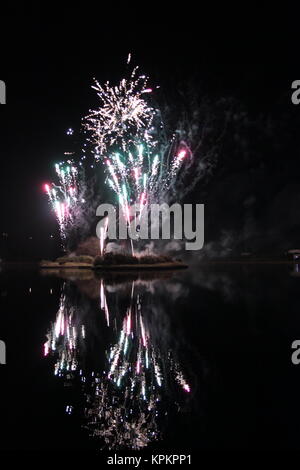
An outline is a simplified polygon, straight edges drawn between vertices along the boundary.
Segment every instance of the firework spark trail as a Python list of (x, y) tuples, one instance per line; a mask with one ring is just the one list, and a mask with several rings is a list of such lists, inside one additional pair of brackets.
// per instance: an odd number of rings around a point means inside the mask
[(85, 190), (83, 178), (74, 161), (69, 160), (65, 163), (59, 163), (55, 164), (55, 168), (57, 179), (57, 181), (44, 185), (44, 189), (47, 195), (58, 222), (62, 241), (65, 242), (68, 235), (68, 231), (77, 223), (78, 223), (82, 214), (83, 206), (85, 202), (84, 195)]
[(103, 255), (104, 251), (104, 245), (107, 232), (108, 226), (108, 215), (105, 219), (105, 224), (103, 228), (101, 225), (100, 232), (100, 252), (101, 256)]
[[(108, 174), (107, 183), (116, 194), (124, 217), (128, 226), (132, 223), (130, 212), (130, 207), (136, 205), (139, 209), (139, 214), (135, 222), (135, 226), (139, 226), (144, 211), (148, 212), (150, 204), (162, 202), (166, 196), (168, 190), (175, 180), (184, 160), (190, 153), (188, 148), (179, 147), (180, 149), (173, 159), (167, 172), (163, 157), (162, 159), (157, 153), (153, 156), (146, 151), (144, 145), (140, 144), (128, 154), (128, 158), (118, 152), (113, 153), (110, 157), (105, 159), (105, 162)], [(134, 254), (132, 237), (131, 240), (131, 248), (132, 254)], [(101, 247), (101, 253), (103, 252)]]
[[(101, 157), (101, 154), (96, 153), (97, 159), (102, 158), (105, 164), (107, 172), (107, 183), (118, 196), (120, 203), (125, 208), (127, 203), (131, 204), (144, 203), (152, 201), (155, 202), (161, 199), (175, 179), (186, 157), (191, 156), (191, 151), (185, 143), (178, 143), (170, 159), (166, 152), (159, 148), (159, 144), (149, 146), (149, 142), (142, 140), (134, 142), (129, 138), (131, 142), (130, 150), (124, 151), (127, 140), (125, 140), (118, 150), (114, 150), (110, 147), (107, 148), (105, 154)], [(171, 146), (174, 147), (173, 141)]]
[[(81, 157), (75, 167), (82, 168), (86, 164), (98, 173), (98, 166), (94, 163), (103, 162), (106, 176), (106, 183), (116, 195), (129, 227), (130, 221), (129, 207), (138, 204), (142, 210), (135, 226), (140, 224), (141, 213), (147, 214), (150, 203), (172, 203), (175, 199), (183, 198), (198, 182), (211, 174), (218, 158), (218, 149), (233, 114), (224, 107), (224, 99), (219, 102), (217, 115), (211, 113), (211, 106), (206, 104), (195, 110), (199, 100), (193, 99), (192, 104), (174, 112), (179, 118), (173, 133), (169, 131), (169, 126), (164, 124), (160, 110), (154, 103), (153, 90), (148, 84), (148, 77), (139, 73), (136, 66), (128, 78), (123, 78), (117, 85), (112, 85), (108, 82), (103, 85), (96, 81), (93, 87), (99, 99), (99, 105), (83, 119), (83, 126), (88, 138), (83, 145)], [(45, 185), (45, 190), (54, 209), (59, 225), (62, 239), (67, 240), (69, 229), (74, 222), (73, 209), (80, 210), (78, 197), (76, 207), (71, 187), (68, 194), (65, 190), (64, 174), (58, 169), (59, 184)], [(93, 164), (88, 164), (91, 147), (87, 141), (92, 142)], [(194, 152), (201, 153), (201, 158), (195, 159), (190, 147), (192, 144)], [(171, 112), (166, 119), (167, 123), (174, 121)], [(132, 62), (130, 53), (126, 64)], [(65, 155), (73, 155), (73, 152), (65, 152)], [(69, 128), (68, 135), (72, 135), (73, 131)], [(86, 226), (91, 224), (88, 219)]]
[[(107, 175), (106, 182), (115, 193), (117, 197), (128, 225), (130, 221), (129, 207), (134, 204), (140, 206), (142, 212), (152, 203), (163, 202), (170, 187), (176, 179), (185, 159), (191, 156), (191, 152), (187, 145), (179, 140), (174, 133), (167, 142), (160, 137), (164, 128), (160, 111), (149, 103), (149, 96), (153, 91), (148, 86), (148, 77), (139, 74), (136, 66), (128, 79), (123, 78), (117, 86), (111, 86), (108, 81), (103, 87), (96, 81), (93, 87), (97, 92), (100, 102), (98, 108), (92, 111), (84, 120), (84, 128), (90, 135), (89, 139), (94, 145), (94, 154), (96, 161), (104, 162)], [(132, 60), (129, 54), (128, 63)]]
[[(90, 134), (89, 139), (93, 144), (93, 152), (96, 162), (103, 162), (106, 174), (106, 182), (116, 195), (121, 206), (123, 214), (129, 227), (131, 221), (129, 208), (133, 205), (139, 205), (141, 209), (138, 225), (143, 211), (147, 211), (150, 203), (165, 202), (169, 188), (173, 185), (186, 159), (191, 160), (191, 152), (187, 145), (174, 134), (168, 139), (161, 136), (165, 133), (160, 111), (151, 102), (152, 89), (148, 85), (148, 76), (138, 74), (138, 67), (135, 67), (127, 80), (123, 78), (117, 86), (111, 86), (108, 81), (103, 87), (97, 80), (94, 86), (101, 104), (84, 118), (84, 124), (85, 132)], [(82, 183), (82, 175), (80, 170), (88, 162), (87, 155), (87, 144), (85, 142), (82, 155), (75, 164), (74, 158), (55, 165), (58, 182), (44, 185), (44, 187), (54, 211), (59, 225), (62, 242), (65, 245), (72, 229), (80, 220), (82, 213), (85, 193)], [(100, 253), (104, 253), (104, 243), (100, 242)], [(66, 132), (70, 137), (74, 130), (70, 129)], [(65, 152), (65, 155), (74, 155), (74, 152)], [(132, 60), (129, 54), (128, 63)], [(132, 252), (133, 254), (133, 244), (131, 239)], [(91, 168), (98, 168), (92, 164)]]
[(145, 141), (149, 147), (155, 146), (156, 142), (151, 131), (153, 121), (156, 111), (144, 98), (144, 95), (152, 92), (152, 89), (147, 86), (148, 77), (144, 75), (137, 75), (138, 67), (134, 67), (129, 80), (122, 79), (117, 86), (110, 86), (109, 81), (102, 87), (96, 79), (93, 87), (96, 91), (100, 101), (100, 106), (95, 110), (91, 110), (89, 115), (85, 119), (85, 129), (91, 132), (93, 142), (96, 144), (95, 151), (95, 155), (96, 159), (100, 158), (108, 152), (114, 146), (121, 149), (125, 152), (130, 151), (131, 146), (140, 141)]

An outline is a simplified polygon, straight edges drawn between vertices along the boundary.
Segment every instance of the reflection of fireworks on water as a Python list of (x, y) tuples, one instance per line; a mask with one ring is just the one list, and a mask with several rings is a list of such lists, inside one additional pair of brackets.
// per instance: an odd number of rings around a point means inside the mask
[[(156, 327), (147, 321), (149, 311), (144, 303), (143, 295), (132, 281), (125, 313), (118, 304), (110, 305), (110, 299), (104, 281), (100, 280), (100, 307), (103, 312), (105, 322), (111, 332), (117, 339), (107, 348), (104, 368), (88, 371), (81, 364), (81, 350), (79, 341), (90, 334), (77, 317), (77, 327), (75, 323), (75, 307), (70, 304), (65, 292), (62, 293), (60, 305), (55, 322), (47, 335), (48, 339), (44, 346), (46, 355), (51, 353), (58, 354), (58, 359), (55, 365), (55, 375), (64, 376), (70, 372), (78, 373), (85, 397), (85, 425), (90, 435), (103, 441), (108, 449), (125, 448), (140, 449), (161, 438), (161, 427), (164, 423), (168, 407), (184, 400), (185, 394), (190, 392), (190, 388), (179, 365), (169, 347), (157, 336)], [(86, 339), (84, 345), (89, 345)]]
[[(190, 388), (178, 363), (173, 358), (170, 350), (165, 354), (152, 343), (150, 330), (145, 323), (142, 310), (142, 300), (139, 294), (135, 295), (133, 282), (131, 293), (130, 304), (125, 314), (117, 343), (110, 348), (108, 355), (108, 367), (107, 372), (92, 378), (87, 397), (86, 413), (88, 421), (87, 426), (92, 436), (103, 438), (109, 449), (126, 448), (140, 449), (145, 447), (151, 442), (160, 439), (159, 421), (164, 417), (163, 409), (163, 403), (169, 387), (174, 380), (184, 392), (190, 392)], [(103, 309), (108, 310), (104, 289), (101, 282), (102, 301)]]
[(104, 440), (106, 446), (110, 449), (120, 449), (125, 448), (140, 449), (145, 447), (159, 438), (160, 433), (158, 425), (158, 404), (152, 401), (154, 397), (146, 403), (135, 396), (134, 391), (126, 389), (121, 392), (114, 387), (108, 379), (97, 377), (92, 384), (87, 399), (86, 415), (87, 417), (87, 426), (91, 435)]
[[(147, 401), (147, 390), (153, 390), (157, 384), (160, 388), (163, 382), (162, 365), (162, 355), (158, 349), (152, 344), (150, 330), (145, 324), (145, 320), (142, 311), (142, 299), (140, 295), (134, 293), (134, 281), (132, 287), (130, 305), (127, 310), (120, 333), (118, 342), (110, 349), (108, 378), (112, 380), (119, 388), (123, 382), (128, 382), (131, 390), (135, 389), (142, 399)], [(183, 375), (179, 381), (185, 391), (189, 391)], [(147, 383), (150, 379), (150, 384)]]
[(78, 341), (85, 338), (85, 328), (82, 324), (79, 330), (75, 323), (75, 307), (68, 304), (65, 292), (62, 292), (60, 299), (60, 304), (55, 323), (53, 323), (47, 335), (47, 340), (44, 346), (44, 355), (46, 356), (51, 353), (55, 353), (59, 355), (55, 367), (55, 375), (63, 376), (66, 372), (73, 372), (77, 370), (78, 364)]
[(108, 307), (107, 302), (103, 280), (101, 280), (100, 287), (100, 307), (103, 312), (104, 310), (107, 326), (110, 326), (109, 315), (109, 311)]

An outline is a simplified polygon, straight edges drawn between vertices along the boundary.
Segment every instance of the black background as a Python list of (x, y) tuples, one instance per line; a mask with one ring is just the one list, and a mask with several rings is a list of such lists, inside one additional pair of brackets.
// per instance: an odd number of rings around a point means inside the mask
[(206, 203), (206, 242), (219, 243), (226, 231), (230, 233), (237, 251), (268, 251), (281, 252), (297, 245), (299, 230), (297, 213), (299, 205), (298, 183), (299, 165), (298, 153), (299, 145), (298, 132), (300, 108), (291, 104), (291, 83), (298, 78), (297, 15), (295, 10), (243, 6), (233, 12), (216, 7), (207, 12), (190, 4), (177, 6), (164, 10), (161, 5), (151, 4), (127, 7), (111, 6), (92, 8), (76, 6), (45, 10), (21, 6), (1, 14), (1, 40), (0, 77), (7, 84), (7, 105), (0, 107), (1, 205), (0, 233), (8, 233), (8, 239), (2, 236), (1, 245), (2, 257), (9, 260), (34, 259), (55, 255), (59, 246), (57, 226), (42, 189), (43, 184), (52, 178), (53, 165), (66, 149), (66, 128), (80, 128), (80, 120), (95, 103), (95, 96), (90, 86), (94, 76), (100, 81), (116, 82), (123, 76), (127, 56), (130, 51), (136, 64), (150, 76), (151, 84), (161, 86), (160, 97), (172, 104), (174, 112), (180, 107), (180, 92), (189, 88), (202, 98), (210, 100), (213, 115), (215, 102), (222, 97), (235, 100), (236, 106), (247, 114), (249, 126), (231, 128), (226, 149), (221, 150), (216, 169), (205, 187), (199, 185), (190, 197), (193, 201)]
[[(195, 202), (205, 202), (205, 246), (213, 246), (212, 253), (219, 253), (226, 229), (231, 235), (228, 243), (240, 252), (244, 250), (278, 253), (299, 246), (299, 143), (300, 107), (291, 104), (291, 82), (300, 78), (299, 61), (299, 16), (294, 5), (264, 8), (252, 2), (250, 7), (243, 3), (232, 12), (215, 4), (208, 13), (204, 4), (183, 4), (168, 6), (153, 3), (119, 7), (117, 2), (109, 7), (76, 6), (44, 9), (19, 6), (6, 11), (1, 4), (0, 31), (0, 78), (7, 84), (7, 104), (0, 107), (0, 234), (7, 233), (9, 238), (2, 237), (0, 257), (11, 260), (38, 259), (55, 255), (59, 248), (57, 225), (42, 189), (43, 184), (52, 177), (52, 167), (66, 149), (66, 130), (71, 127), (77, 128), (83, 115), (96, 103), (90, 86), (94, 76), (100, 81), (120, 81), (129, 51), (154, 84), (160, 84), (163, 98), (177, 107), (178, 94), (192, 83), (193, 90), (214, 104), (220, 97), (233, 98), (237, 108), (248, 114), (250, 125), (232, 128), (214, 171), (205, 186), (198, 185), (189, 197)], [(180, 332), (209, 366), (205, 387), (196, 389), (195, 400), (201, 409), (203, 395), (207, 394), (208, 406), (196, 415), (193, 423), (182, 421), (179, 435), (175, 426), (170, 449), (192, 449), (196, 460), (201, 449), (297, 449), (299, 444), (298, 430), (299, 372), (290, 362), (291, 344), (300, 334), (297, 305), (298, 279), (287, 266), (275, 272), (272, 266), (266, 272), (241, 266), (230, 275), (208, 273), (194, 285), (183, 304), (178, 302), (178, 316), (174, 336)], [(2, 448), (61, 450), (89, 448), (90, 441), (83, 442), (79, 429), (63, 414), (64, 397), (51, 383), (49, 365), (40, 358), (46, 330), (58, 307), (59, 283), (54, 279), (7, 272), (1, 287), (1, 338), (8, 344), (8, 365), (2, 368), (1, 413), (3, 420)], [(54, 288), (55, 296), (50, 297), (49, 288)], [(200, 278), (200, 271), (195, 268), (195, 278)], [(233, 290), (232, 297), (227, 292), (228, 285)], [(197, 373), (198, 362), (192, 365)]]

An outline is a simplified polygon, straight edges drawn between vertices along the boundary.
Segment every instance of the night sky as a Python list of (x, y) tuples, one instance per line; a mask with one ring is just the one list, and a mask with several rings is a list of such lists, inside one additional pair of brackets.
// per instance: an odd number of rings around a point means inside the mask
[(295, 12), (249, 11), (244, 7), (232, 16), (217, 9), (209, 14), (193, 11), (191, 6), (174, 7), (171, 13), (164, 14), (153, 4), (130, 11), (116, 5), (110, 10), (73, 8), (44, 12), (19, 8), (17, 13), (10, 11), (1, 15), (1, 38), (0, 77), (7, 85), (7, 105), (0, 105), (1, 209), (0, 231), (1, 239), (1, 258), (13, 260), (45, 258), (56, 254), (59, 245), (57, 227), (42, 188), (44, 182), (51, 180), (53, 164), (61, 159), (67, 145), (65, 132), (70, 126), (79, 129), (81, 119), (97, 101), (91, 87), (93, 76), (100, 81), (118, 82), (123, 76), (127, 56), (130, 51), (134, 60), (150, 78), (151, 84), (160, 85), (159, 99), (173, 105), (175, 114), (182, 105), (182, 95), (192, 94), (209, 103), (209, 114), (217, 113), (216, 103), (222, 98), (229, 101), (239, 118), (231, 123), (219, 153), (217, 165), (208, 179), (193, 190), (189, 200), (206, 203), (206, 248), (218, 254), (230, 248), (240, 251), (280, 252), (290, 248), (298, 248), (300, 231), (299, 151), (300, 107), (291, 104), (291, 82), (300, 78), (297, 44), (297, 16)]

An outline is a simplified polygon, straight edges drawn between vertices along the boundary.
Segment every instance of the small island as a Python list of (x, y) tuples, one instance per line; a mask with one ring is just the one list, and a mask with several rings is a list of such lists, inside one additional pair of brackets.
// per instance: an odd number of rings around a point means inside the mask
[(179, 259), (174, 259), (166, 255), (146, 255), (134, 256), (127, 254), (109, 252), (101, 256), (94, 257), (89, 255), (69, 256), (58, 257), (55, 261), (46, 260), (40, 261), (40, 267), (43, 269), (82, 269), (105, 270), (149, 270), (153, 269), (157, 270), (166, 269), (184, 269), (189, 266)]

